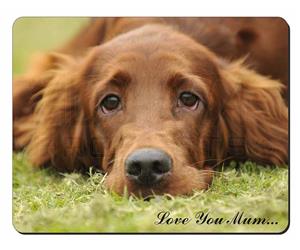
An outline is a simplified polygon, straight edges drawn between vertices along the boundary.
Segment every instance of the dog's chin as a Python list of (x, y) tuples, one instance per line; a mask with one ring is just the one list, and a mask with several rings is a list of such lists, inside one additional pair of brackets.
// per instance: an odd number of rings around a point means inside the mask
[(200, 170), (193, 168), (193, 174), (190, 178), (188, 183), (186, 179), (188, 176), (183, 176), (186, 178), (180, 179), (180, 175), (173, 175), (159, 183), (154, 185), (151, 187), (136, 184), (129, 180), (124, 176), (123, 177), (119, 176), (117, 177), (113, 175), (108, 175), (104, 182), (104, 186), (109, 190), (120, 195), (132, 195), (141, 198), (149, 198), (155, 195), (164, 195), (168, 194), (173, 196), (184, 195), (191, 195), (194, 191), (198, 191), (205, 190), (209, 187), (212, 181), (213, 175), (213, 171), (209, 168), (207, 168)]

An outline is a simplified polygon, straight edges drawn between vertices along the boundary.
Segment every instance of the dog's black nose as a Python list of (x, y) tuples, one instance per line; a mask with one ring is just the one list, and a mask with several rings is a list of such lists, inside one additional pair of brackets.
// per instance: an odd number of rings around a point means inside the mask
[(148, 186), (152, 186), (162, 180), (163, 177), (167, 175), (170, 171), (172, 166), (172, 161), (170, 157), (163, 151), (156, 149), (148, 148), (144, 148), (135, 151), (129, 155), (125, 162), (125, 169), (127, 177), (132, 180), (141, 185)]

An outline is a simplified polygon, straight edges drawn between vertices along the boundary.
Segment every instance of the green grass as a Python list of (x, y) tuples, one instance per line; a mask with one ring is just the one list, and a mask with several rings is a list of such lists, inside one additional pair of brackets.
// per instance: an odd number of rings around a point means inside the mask
[[(47, 169), (35, 169), (26, 162), (26, 157), (20, 153), (14, 155), (13, 187), (13, 204), (14, 224), (17, 230), (23, 232), (281, 232), (288, 226), (288, 168), (271, 168), (261, 167), (249, 162), (244, 164), (237, 168), (234, 163), (217, 174), (210, 189), (206, 191), (195, 191), (192, 196), (186, 196), (173, 197), (168, 195), (155, 197), (147, 201), (135, 197), (121, 196), (109, 192), (102, 186), (103, 176), (99, 173), (88, 173), (84, 175), (75, 173), (71, 174), (60, 174)], [(232, 218), (237, 212), (244, 212), (246, 217), (258, 217), (268, 219), (279, 224), (259, 225), (209, 225), (205, 224), (199, 225), (195, 224), (196, 219), (185, 225), (156, 225), (158, 212), (169, 211), (173, 217), (188, 217), (193, 218), (198, 211), (210, 212), (212, 217)]]
[[(121, 196), (109, 192), (102, 187), (103, 176), (98, 173), (83, 175), (75, 173), (66, 175), (51, 171), (51, 169), (35, 169), (27, 162), (24, 153), (13, 154), (13, 222), (17, 230), (21, 232), (282, 232), (288, 226), (288, 168), (271, 168), (261, 167), (249, 162), (242, 165), (238, 168), (233, 163), (217, 174), (210, 189), (204, 192), (195, 191), (192, 196), (184, 197), (158, 196), (147, 201), (133, 197)], [(78, 30), (81, 25), (86, 22), (86, 19), (66, 18), (23, 18), (16, 21), (13, 32), (14, 36), (13, 45), (13, 69), (14, 75), (24, 72), (28, 59), (33, 53), (50, 49), (59, 45)], [(263, 217), (279, 224), (259, 225), (205, 225), (197, 225), (194, 219), (186, 225), (156, 225), (157, 214), (162, 211), (169, 211), (173, 217), (193, 217), (199, 211), (210, 212), (212, 217), (219, 217), (232, 218), (236, 212), (243, 212), (248, 217)]]

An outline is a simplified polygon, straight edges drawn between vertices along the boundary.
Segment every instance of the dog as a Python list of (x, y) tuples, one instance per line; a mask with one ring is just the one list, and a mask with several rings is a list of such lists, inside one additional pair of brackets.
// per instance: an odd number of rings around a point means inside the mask
[(240, 162), (248, 160), (264, 165), (283, 165), (288, 163), (288, 61), (288, 25), (280, 18), (93, 18), (71, 41), (59, 49), (39, 56), (24, 75), (13, 79), (13, 146), (16, 151), (25, 149), (32, 164), (36, 166), (51, 166), (62, 172), (85, 170), (92, 166), (106, 173), (105, 187), (122, 195), (125, 189), (130, 193), (145, 196), (153, 194), (189, 195), (195, 190), (207, 189), (213, 177), (214, 167), (232, 160)]

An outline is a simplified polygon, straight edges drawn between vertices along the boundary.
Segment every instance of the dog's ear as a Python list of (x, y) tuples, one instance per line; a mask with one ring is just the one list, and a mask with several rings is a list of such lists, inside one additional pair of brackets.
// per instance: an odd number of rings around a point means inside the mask
[(219, 155), (223, 153), (223, 157), (227, 157), (238, 160), (244, 160), (248, 159), (263, 164), (280, 165), (288, 162), (288, 110), (284, 100), (281, 95), (283, 86), (280, 82), (258, 74), (242, 65), (242, 62), (235, 62), (224, 67), (220, 72), (222, 79), (224, 91), (223, 96), (223, 104), (218, 119), (218, 125), (219, 135), (222, 142), (217, 150)]
[(13, 144), (14, 150), (19, 150), (24, 148), (29, 143), (32, 136), (32, 133), (35, 127), (34, 116), (34, 112), (38, 102), (42, 99), (43, 91), (54, 76), (53, 71), (67, 58), (63, 58), (53, 53), (48, 53), (44, 54), (39, 54), (34, 56), (29, 68), (27, 72), (23, 75), (15, 78), (13, 82)]
[(82, 85), (80, 76), (81, 70), (81, 65), (77, 60), (68, 56), (56, 55), (58, 63), (56, 69), (52, 70), (52, 78), (44, 89), (42, 98), (35, 109), (34, 116), (35, 128), (32, 133), (32, 137), (27, 148), (30, 161), (35, 165), (39, 166), (49, 164), (60, 171), (70, 171), (82, 169), (84, 167), (93, 165), (94, 155), (91, 138), (89, 134), (88, 123), (82, 106)]

